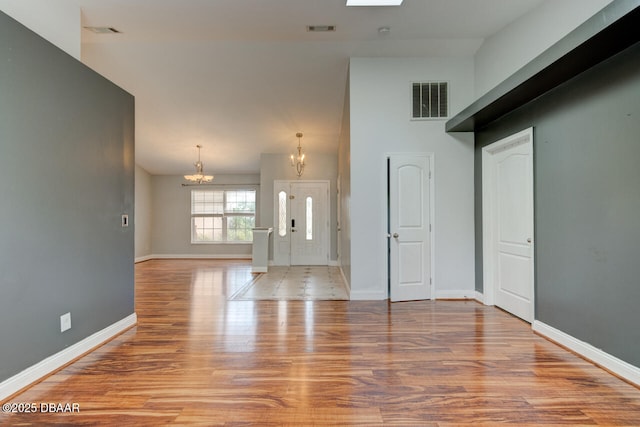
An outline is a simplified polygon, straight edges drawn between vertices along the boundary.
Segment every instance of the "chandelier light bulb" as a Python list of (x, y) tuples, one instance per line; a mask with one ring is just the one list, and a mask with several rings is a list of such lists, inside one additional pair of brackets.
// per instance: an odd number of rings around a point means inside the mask
[(301, 144), (301, 139), (303, 135), (301, 132), (295, 133), (298, 139), (297, 154), (291, 154), (290, 157), (291, 166), (296, 168), (296, 170), (298, 177), (301, 177), (304, 171), (305, 163), (305, 155), (302, 151)]
[(213, 175), (205, 175), (203, 169), (203, 164), (200, 158), (200, 151), (202, 147), (201, 145), (195, 145), (198, 149), (198, 160), (194, 165), (196, 169), (196, 174), (190, 175), (184, 175), (184, 178), (189, 181), (199, 184), (211, 182), (214, 178)]

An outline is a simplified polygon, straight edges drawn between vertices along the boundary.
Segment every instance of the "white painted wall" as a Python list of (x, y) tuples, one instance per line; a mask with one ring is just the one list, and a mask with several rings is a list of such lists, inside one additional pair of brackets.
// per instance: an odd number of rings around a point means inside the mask
[[(184, 178), (180, 176), (155, 175), (151, 177), (152, 189), (152, 251), (154, 257), (214, 257), (226, 258), (230, 257), (251, 258), (252, 250), (252, 244), (243, 243), (199, 244), (191, 244), (190, 211), (190, 194), (192, 187), (183, 187)], [(226, 175), (216, 174), (214, 179), (215, 185), (201, 188), (213, 188), (218, 185), (225, 189), (230, 189), (237, 185), (244, 188), (251, 187), (256, 189), (258, 209), (260, 204), (259, 176), (255, 174), (239, 175)], [(260, 211), (255, 214), (259, 217)]]
[(614, 0), (548, 0), (541, 5), (486, 39), (476, 53), (475, 58), (475, 94), (477, 99), (503, 81), (565, 36)]
[(351, 283), (351, 210), (350, 202), (351, 190), (350, 175), (351, 177), (350, 163), (350, 117), (349, 78), (348, 76), (343, 109), (343, 117), (338, 150), (338, 160), (339, 194), (337, 195), (340, 200), (340, 210), (338, 218), (340, 229), (338, 233), (338, 258), (340, 267), (349, 287)]
[(137, 164), (135, 167), (135, 217), (134, 221), (135, 231), (135, 256), (136, 260), (144, 259), (152, 254), (152, 248), (151, 244), (152, 240), (151, 229), (152, 231), (152, 216), (151, 175), (144, 169)]
[(0, 10), (15, 19), (28, 28), (77, 59), (81, 59), (81, 14), (80, 7), (67, 0), (59, 0), (55, 1), (47, 0), (0, 0)]
[(434, 285), (436, 297), (474, 295), (474, 219), (473, 134), (445, 134), (445, 120), (429, 121), (411, 121), (411, 83), (415, 81), (445, 80), (450, 83), (450, 97), (451, 113), (455, 114), (473, 101), (473, 82), (474, 70), (472, 58), (443, 58), (352, 58), (350, 62), (350, 193), (351, 299), (387, 299), (386, 180), (385, 154), (401, 152), (430, 152), (435, 154), (435, 212), (433, 237), (435, 242)]

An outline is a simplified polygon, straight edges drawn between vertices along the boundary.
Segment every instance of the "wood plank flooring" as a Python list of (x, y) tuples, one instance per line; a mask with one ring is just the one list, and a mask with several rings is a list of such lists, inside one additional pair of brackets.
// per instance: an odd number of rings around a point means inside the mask
[(227, 301), (250, 279), (250, 264), (243, 261), (178, 260), (154, 260), (136, 265), (136, 307), (139, 325), (13, 398), (11, 402), (79, 403), (80, 413), (0, 414), (0, 425), (187, 425), (228, 426), (251, 425), (395, 425), (444, 426), (509, 424), (521, 426), (556, 425), (640, 425), (640, 390), (532, 333), (529, 325), (501, 311), (470, 301), (426, 301), (389, 304), (385, 301)]

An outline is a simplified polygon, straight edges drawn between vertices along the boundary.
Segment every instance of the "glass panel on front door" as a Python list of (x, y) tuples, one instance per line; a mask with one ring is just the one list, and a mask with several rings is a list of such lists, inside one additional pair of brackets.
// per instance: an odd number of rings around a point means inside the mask
[(313, 204), (312, 197), (308, 196), (306, 199), (306, 240), (313, 240)]

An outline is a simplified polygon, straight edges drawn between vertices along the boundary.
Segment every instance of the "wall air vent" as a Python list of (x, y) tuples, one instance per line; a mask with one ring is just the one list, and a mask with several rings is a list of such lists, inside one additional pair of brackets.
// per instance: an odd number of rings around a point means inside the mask
[(85, 26), (84, 28), (97, 34), (118, 34), (122, 32), (112, 27), (99, 27)]
[(307, 27), (307, 31), (310, 32), (334, 32), (336, 28), (335, 25), (310, 25), (308, 26)]
[(446, 119), (448, 116), (448, 82), (422, 82), (422, 83), (412, 83), (412, 119)]

